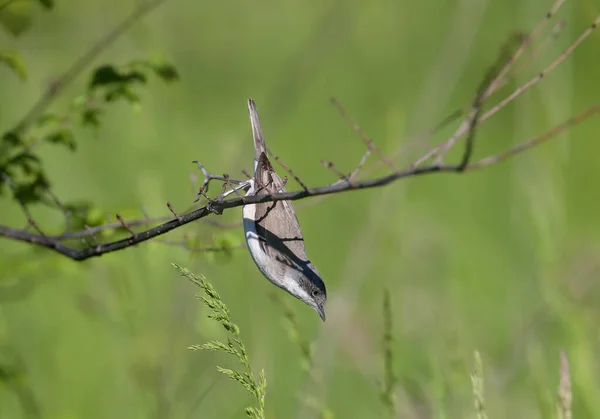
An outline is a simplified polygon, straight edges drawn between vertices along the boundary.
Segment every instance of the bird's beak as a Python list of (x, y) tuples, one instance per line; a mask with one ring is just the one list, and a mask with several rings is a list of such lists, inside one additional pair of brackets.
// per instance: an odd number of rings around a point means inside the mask
[(323, 322), (327, 321), (326, 320), (326, 317), (324, 309), (325, 308), (321, 306), (317, 306), (316, 309), (316, 310), (320, 316)]

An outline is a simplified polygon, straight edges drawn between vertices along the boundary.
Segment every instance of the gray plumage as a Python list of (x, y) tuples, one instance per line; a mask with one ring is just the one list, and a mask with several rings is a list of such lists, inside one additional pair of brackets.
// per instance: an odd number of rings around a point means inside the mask
[[(273, 202), (244, 205), (243, 210), (243, 221), (246, 239), (251, 256), (262, 274), (274, 284), (290, 293), (314, 309), (325, 322), (326, 288), (321, 276), (308, 258), (301, 230), (292, 205), (290, 201), (277, 201)], [(249, 180), (250, 186), (246, 196), (285, 192), (283, 181), (274, 170), (269, 160), (257, 111), (253, 100), (249, 99), (248, 103), (255, 150), (253, 179)]]

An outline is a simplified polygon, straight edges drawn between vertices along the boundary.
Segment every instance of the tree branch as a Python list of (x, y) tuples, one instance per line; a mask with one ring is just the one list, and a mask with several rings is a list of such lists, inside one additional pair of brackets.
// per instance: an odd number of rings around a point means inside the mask
[[(313, 197), (386, 186), (402, 179), (436, 173), (462, 173), (496, 164), (555, 136), (567, 128), (600, 111), (600, 102), (590, 107), (556, 127), (538, 137), (524, 142), (504, 152), (472, 162), (468, 158), (469, 145), (466, 148), (460, 163), (452, 165), (442, 164), (434, 164), (418, 167), (410, 166), (402, 170), (377, 178), (359, 181), (347, 182), (337, 182), (329, 185), (297, 191), (246, 197), (236, 197), (222, 201), (212, 200), (206, 205), (196, 210), (172, 219), (160, 225), (132, 235), (123, 239), (103, 244), (99, 244), (81, 249), (76, 249), (65, 245), (60, 242), (62, 236), (46, 236), (23, 230), (0, 226), (0, 236), (26, 242), (53, 250), (76, 261), (81, 261), (126, 248), (165, 234), (184, 225), (213, 214), (221, 214), (226, 210), (242, 206), (248, 204), (270, 202), (284, 200), (294, 201)], [(81, 232), (76, 237), (90, 237), (94, 234)], [(468, 163), (464, 164), (466, 155)]]
[(16, 134), (20, 134), (27, 129), (32, 122), (36, 120), (66, 86), (73, 82), (77, 77), (94, 59), (133, 25), (137, 21), (146, 14), (166, 0), (149, 0), (136, 2), (137, 5), (133, 12), (122, 21), (80, 57), (55, 81), (46, 90), (43, 94), (17, 124), (12, 131)]
[[(126, 248), (165, 234), (194, 221), (244, 205), (284, 200), (293, 201), (314, 197), (385, 186), (402, 179), (436, 173), (461, 173), (497, 164), (546, 141), (570, 127), (599, 112), (600, 103), (593, 105), (537, 137), (529, 139), (499, 153), (473, 161), (472, 157), (476, 130), (480, 124), (539, 81), (569, 56), (600, 23), (600, 16), (578, 37), (576, 41), (546, 68), (486, 112), (482, 112), (484, 102), (504, 85), (505, 78), (534, 36), (538, 35), (555, 14), (565, 0), (556, 0), (544, 19), (529, 36), (522, 38), (518, 50), (507, 58), (498, 72), (498, 64), (490, 70), (478, 89), (470, 109), (452, 136), (401, 170), (376, 147), (372, 139), (351, 119), (337, 101), (332, 102), (344, 118), (365, 143), (366, 150), (357, 167), (346, 175), (331, 163), (327, 165), (339, 178), (334, 182), (323, 186), (310, 188), (288, 167), (278, 157), (274, 157), (290, 175), (296, 179), (302, 189), (297, 191), (246, 197), (235, 194), (230, 191), (215, 198), (208, 197), (207, 192), (211, 181), (221, 181), (233, 191), (235, 181), (227, 175), (211, 175), (203, 166), (199, 165), (205, 177), (197, 197), (206, 199), (206, 206), (182, 214), (175, 211), (171, 204), (166, 203), (173, 217), (150, 218), (145, 214), (142, 220), (128, 221), (116, 214), (117, 222), (95, 227), (85, 226), (85, 230), (53, 236), (43, 233), (31, 216), (24, 203), (19, 202), (27, 218), (28, 226), (22, 230), (0, 225), (0, 236), (48, 248), (74, 260), (81, 261)], [(105, 45), (109, 43), (135, 19), (164, 0), (154, 0), (141, 6), (103, 41), (81, 59), (80, 63), (86, 63)], [(379, 158), (379, 164), (389, 168), (389, 174), (364, 180), (365, 171), (360, 173), (366, 161), (373, 153)], [(457, 164), (446, 164), (444, 159), (448, 151), (466, 134), (462, 157)], [(102, 243), (96, 238), (96, 234), (108, 230), (123, 230), (128, 236), (118, 240)], [(19, 125), (25, 127), (29, 118), (37, 113), (36, 108), (47, 106), (55, 93), (47, 93)], [(84, 242), (83, 248), (70, 247), (64, 243), (70, 240), (80, 240)], [(83, 64), (76, 64), (63, 78), (68, 81), (79, 69)], [(198, 249), (210, 251), (221, 248), (218, 245)], [(137, 226), (146, 226), (145, 230), (140, 232), (133, 230)], [(151, 228), (147, 227), (158, 222), (163, 222)], [(175, 242), (162, 240), (169, 245)], [(222, 224), (217, 221), (211, 220), (215, 224)]]

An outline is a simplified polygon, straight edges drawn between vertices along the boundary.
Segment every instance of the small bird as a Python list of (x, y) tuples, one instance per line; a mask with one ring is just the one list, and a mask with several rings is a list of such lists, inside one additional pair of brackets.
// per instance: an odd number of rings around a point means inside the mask
[[(290, 201), (277, 201), (264, 203), (243, 205), (243, 223), (247, 246), (254, 261), (261, 273), (271, 282), (305, 303), (316, 311), (324, 322), (326, 317), (324, 308), (327, 298), (325, 284), (317, 270), (308, 258), (301, 230), (293, 207)], [(285, 184), (273, 168), (267, 156), (267, 152), (256, 106), (253, 100), (249, 98), (248, 105), (254, 143), (254, 176), (249, 181), (249, 187), (246, 196), (285, 192)]]

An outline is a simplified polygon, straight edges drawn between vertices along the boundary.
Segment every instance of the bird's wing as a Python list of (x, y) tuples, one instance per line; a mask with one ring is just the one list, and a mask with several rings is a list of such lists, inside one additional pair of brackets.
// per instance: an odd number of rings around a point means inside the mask
[[(255, 226), (262, 250), (266, 253), (281, 260), (285, 264), (299, 270), (304, 270), (308, 261), (304, 242), (298, 221), (291, 203), (287, 201), (275, 201), (277, 202), (261, 203), (255, 204)], [(254, 184), (248, 194), (257, 195), (285, 192), (285, 188), (282, 180), (274, 170), (267, 156), (267, 151), (257, 109), (253, 99), (248, 99), (248, 107), (253, 135), (255, 152), (254, 161)]]
[[(276, 257), (282, 258), (285, 263), (302, 271), (308, 261), (303, 236), (294, 210), (290, 201), (274, 201), (276, 202), (260, 203), (255, 205), (255, 215), (257, 231), (265, 252), (276, 253)], [(274, 170), (264, 152), (259, 157), (255, 178), (257, 195), (269, 193), (285, 192), (285, 188), (282, 180)]]

